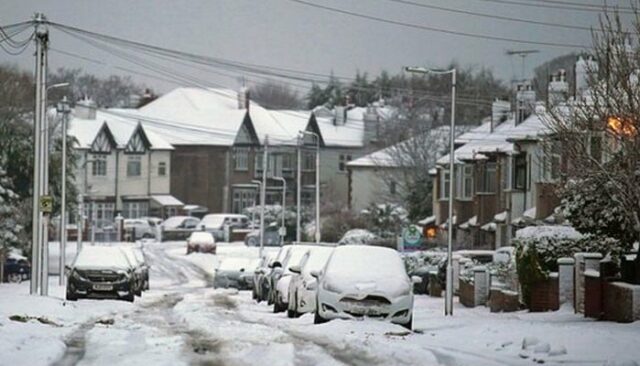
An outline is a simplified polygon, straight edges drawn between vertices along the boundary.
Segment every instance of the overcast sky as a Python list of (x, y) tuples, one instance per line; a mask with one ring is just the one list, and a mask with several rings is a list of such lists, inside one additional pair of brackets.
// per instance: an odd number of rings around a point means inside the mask
[[(375, 74), (384, 69), (394, 73), (406, 65), (440, 66), (454, 59), (465, 65), (487, 66), (498, 76), (507, 80), (520, 71), (520, 59), (507, 57), (504, 52), (509, 49), (537, 49), (541, 52), (526, 59), (528, 69), (548, 59), (577, 49), (528, 45), (476, 39), (408, 28), (361, 19), (309, 7), (286, 0), (169, 0), (147, 1), (138, 0), (86, 1), (3, 0), (0, 4), (0, 24), (9, 24), (29, 19), (35, 11), (43, 12), (51, 21), (154, 45), (214, 57), (328, 74), (332, 71), (338, 75), (353, 76), (357, 69)], [(488, 19), (421, 8), (386, 0), (308, 0), (316, 3), (393, 20), (458, 31), (530, 40), (590, 45), (590, 32), (555, 28)], [(484, 0), (412, 0), (420, 3), (548, 22), (587, 26), (597, 25), (597, 13), (549, 9), (502, 4)], [(143, 70), (85, 44), (53, 29), (50, 39), (52, 48), (79, 54), (104, 63), (99, 64), (51, 52), (50, 67), (79, 67), (96, 74), (128, 74), (114, 66)], [(11, 56), (0, 50), (0, 62), (14, 63), (27, 70), (33, 69), (33, 47), (21, 56)], [(237, 89), (238, 81), (233, 78), (190, 70), (190, 74), (198, 76), (207, 84), (216, 83)], [(137, 80), (164, 92), (177, 85), (139, 75), (131, 75)], [(599, 0), (578, 0), (578, 2), (596, 4)], [(540, 4), (540, 0), (518, 0), (527, 2)], [(187, 70), (179, 65), (172, 65), (177, 70)]]

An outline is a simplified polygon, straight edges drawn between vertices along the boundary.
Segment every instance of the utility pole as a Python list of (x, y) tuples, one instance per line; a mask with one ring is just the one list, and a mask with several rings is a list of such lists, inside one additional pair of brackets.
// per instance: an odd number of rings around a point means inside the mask
[(266, 134), (264, 142), (263, 166), (263, 170), (261, 190), (261, 195), (260, 199), (261, 203), (260, 231), (260, 247), (259, 254), (261, 258), (263, 256), (264, 242), (264, 222), (265, 206), (266, 202), (265, 198), (266, 194), (267, 176), (268, 172), (268, 154), (269, 138)]
[[(42, 89), (42, 99), (40, 104), (41, 110), (42, 135), (41, 138), (41, 167), (42, 171), (41, 180), (41, 196), (49, 196), (49, 127), (47, 111), (47, 94), (49, 89), (46, 85), (48, 60), (48, 30), (46, 26), (42, 25), (44, 35), (42, 49), (42, 70), (41, 75), (43, 88)], [(43, 296), (48, 296), (49, 278), (49, 252), (48, 233), (50, 213), (43, 212), (41, 217), (42, 233), (40, 238), (41, 260), (41, 281), (40, 294)], [(41, 21), (46, 20), (43, 16)]]
[(44, 17), (41, 13), (36, 13), (34, 19), (36, 23), (35, 37), (36, 51), (35, 76), (35, 98), (34, 121), (34, 156), (33, 185), (32, 194), (33, 198), (32, 211), (32, 261), (30, 291), (30, 295), (36, 295), (40, 287), (42, 264), (41, 265), (42, 253), (41, 243), (42, 231), (40, 205), (40, 198), (42, 194), (42, 167), (41, 155), (42, 143), (42, 128), (43, 124), (42, 107), (44, 89), (43, 76), (46, 72), (46, 60), (44, 55), (48, 38), (48, 32), (41, 24)]
[(315, 159), (316, 171), (315, 179), (316, 191), (315, 197), (316, 205), (315, 209), (316, 213), (315, 218), (315, 242), (319, 244), (321, 239), (320, 226), (320, 137), (317, 133), (310, 131), (300, 131), (301, 136), (307, 135), (311, 135), (315, 137), (316, 143), (316, 155)]
[(65, 259), (66, 251), (67, 234), (66, 215), (66, 180), (67, 176), (66, 172), (67, 162), (67, 130), (68, 118), (70, 111), (69, 103), (65, 96), (59, 106), (58, 111), (63, 114), (62, 125), (62, 169), (61, 173), (62, 177), (61, 188), (61, 204), (60, 227), (60, 246), (59, 269), (59, 285), (62, 286), (65, 284), (65, 273), (66, 257)]
[(274, 176), (273, 179), (281, 181), (283, 185), (282, 186), (283, 191), (282, 196), (282, 204), (281, 223), (281, 227), (279, 230), (279, 236), (281, 236), (281, 243), (284, 243), (284, 241), (286, 234), (286, 229), (285, 222), (286, 214), (285, 216), (286, 210), (286, 179), (282, 177), (278, 177)]
[(296, 191), (296, 242), (299, 243), (301, 242), (301, 190), (302, 186), (301, 181), (301, 164), (302, 152), (301, 154), (302, 142), (303, 140), (300, 135), (298, 135), (297, 146), (297, 169), (296, 171), (297, 175), (296, 182), (297, 186)]

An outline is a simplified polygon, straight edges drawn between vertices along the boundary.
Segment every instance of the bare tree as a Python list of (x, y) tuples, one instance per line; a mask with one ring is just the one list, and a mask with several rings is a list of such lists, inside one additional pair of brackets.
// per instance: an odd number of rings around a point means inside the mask
[(264, 107), (270, 109), (296, 109), (301, 108), (303, 104), (296, 91), (293, 90), (290, 86), (274, 81), (267, 81), (263, 83), (256, 84), (250, 88), (250, 98)]
[[(640, 239), (640, 121), (640, 60), (638, 47), (631, 45), (629, 35), (617, 13), (603, 15), (600, 31), (593, 33), (595, 63), (589, 64), (587, 88), (574, 104), (565, 107), (553, 108), (548, 125), (566, 163), (566, 177), (562, 181), (560, 191), (568, 218), (578, 230), (618, 239), (627, 248)], [(640, 23), (637, 13), (633, 25), (636, 34), (640, 33)], [(640, 277), (640, 256), (636, 257), (636, 277)]]

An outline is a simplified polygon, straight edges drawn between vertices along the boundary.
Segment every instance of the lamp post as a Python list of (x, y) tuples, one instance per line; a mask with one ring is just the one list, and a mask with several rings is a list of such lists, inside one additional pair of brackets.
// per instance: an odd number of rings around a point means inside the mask
[[(320, 243), (321, 236), (320, 229), (320, 137), (317, 133), (310, 131), (300, 131), (301, 136), (307, 135), (311, 135), (315, 137), (316, 143), (316, 174), (315, 178), (316, 192), (316, 200), (315, 233), (315, 239), (316, 243)], [(301, 185), (300, 179), (298, 182), (298, 189), (300, 189)]]
[(261, 190), (261, 194), (260, 198), (261, 204), (260, 230), (260, 245), (259, 254), (261, 258), (263, 256), (264, 244), (264, 222), (266, 199), (266, 194), (267, 176), (269, 168), (268, 161), (268, 156), (269, 136), (265, 134), (263, 161), (263, 169)]
[(451, 74), (452, 80), (451, 115), (450, 131), (449, 178), (448, 231), (447, 262), (446, 272), (445, 307), (445, 315), (453, 315), (453, 276), (452, 253), (453, 221), (453, 211), (454, 175), (455, 158), (454, 154), (455, 126), (456, 81), (456, 69), (444, 70), (434, 70), (421, 67), (405, 67), (405, 71), (413, 73), (442, 75), (443, 74)]
[(67, 240), (66, 209), (66, 185), (67, 149), (67, 132), (68, 116), (70, 112), (69, 104), (65, 96), (57, 108), (58, 113), (63, 113), (61, 133), (62, 137), (62, 143), (61, 192), (61, 202), (60, 225), (60, 247), (59, 270), (59, 285), (62, 286), (65, 282), (65, 275), (64, 270), (66, 263), (66, 244)]
[(284, 243), (284, 239), (286, 235), (285, 223), (285, 219), (286, 197), (286, 182), (285, 178), (281, 177), (276, 177), (275, 175), (272, 179), (281, 181), (283, 185), (282, 186), (283, 191), (282, 195), (282, 208), (281, 227), (279, 233), (281, 237), (281, 242)]

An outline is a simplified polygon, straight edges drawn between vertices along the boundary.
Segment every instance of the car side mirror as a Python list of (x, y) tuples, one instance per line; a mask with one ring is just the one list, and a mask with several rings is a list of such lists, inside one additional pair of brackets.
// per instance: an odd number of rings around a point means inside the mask
[(294, 266), (290, 266), (289, 269), (292, 273), (300, 274), (301, 273), (301, 269), (299, 265), (292, 265)]
[(282, 266), (282, 264), (278, 261), (276, 261), (271, 264), (271, 268), (281, 268)]
[(418, 276), (411, 276), (411, 282), (414, 284), (418, 284), (422, 283), (422, 278)]
[(319, 272), (321, 271), (314, 270), (313, 269), (310, 273), (312, 277), (317, 278), (319, 278), (321, 273)]

